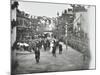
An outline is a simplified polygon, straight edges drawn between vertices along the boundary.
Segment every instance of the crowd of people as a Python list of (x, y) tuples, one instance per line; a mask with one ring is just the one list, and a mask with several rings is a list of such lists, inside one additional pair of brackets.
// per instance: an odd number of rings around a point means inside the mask
[[(62, 54), (62, 49), (63, 51), (62, 46), (62, 41), (57, 39), (53, 37), (48, 37), (44, 38), (39, 38), (35, 39), (32, 41), (30, 42), (32, 43), (20, 42), (15, 42), (15, 48), (19, 48), (16, 50), (20, 49), (18, 50), (24, 50), (25, 51), (26, 50), (31, 52), (32, 51), (33, 51), (35, 55), (36, 63), (39, 63), (41, 50), (42, 48), (42, 50), (51, 52), (54, 57), (56, 57), (56, 51), (59, 50), (59, 54)], [(17, 45), (19, 47), (16, 47), (16, 43)]]
[(47, 39), (43, 39), (38, 41), (37, 42), (35, 47), (33, 47), (33, 50), (35, 54), (35, 58), (37, 63), (39, 63), (40, 55), (41, 49), (42, 47), (44, 51), (50, 51), (55, 58), (56, 56), (56, 50), (59, 49), (59, 54), (62, 54), (62, 49), (63, 51), (62, 46), (61, 41), (60, 41), (56, 39), (52, 39), (52, 41), (50, 38), (50, 40), (46, 38)]

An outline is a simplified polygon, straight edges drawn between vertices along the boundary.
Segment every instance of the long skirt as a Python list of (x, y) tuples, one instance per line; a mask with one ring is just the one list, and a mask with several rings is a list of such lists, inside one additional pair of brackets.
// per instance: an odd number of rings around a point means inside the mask
[(51, 45), (50, 50), (51, 53), (53, 49), (53, 48)]

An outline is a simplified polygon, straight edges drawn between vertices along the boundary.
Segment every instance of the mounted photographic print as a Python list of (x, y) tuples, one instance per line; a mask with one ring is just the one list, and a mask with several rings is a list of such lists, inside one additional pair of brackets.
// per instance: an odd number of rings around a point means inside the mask
[(95, 69), (95, 43), (95, 18), (96, 6), (94, 5), (73, 4), (61, 3), (45, 2), (27, 1), (15, 0), (11, 0), (11, 75), (18, 75), (39, 73), (50, 72), (74, 71), (79, 70), (88, 70)]

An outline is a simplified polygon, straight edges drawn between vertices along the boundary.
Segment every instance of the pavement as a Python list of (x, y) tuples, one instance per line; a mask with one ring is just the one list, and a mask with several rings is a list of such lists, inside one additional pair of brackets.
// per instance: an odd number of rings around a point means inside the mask
[(30, 53), (31, 52), (22, 52), (17, 55), (17, 58), (16, 58), (18, 62), (18, 66), (16, 72), (18, 74), (24, 74), (33, 73), (44, 72), (48, 72), (63, 71), (68, 71), (77, 70), (81, 70), (83, 65), (83, 55), (77, 51), (68, 46), (67, 50), (64, 45), (63, 47), (63, 51), (62, 54), (59, 54), (59, 50), (57, 50), (56, 55), (56, 57), (52, 56), (52, 53), (50, 51), (46, 51), (46, 53), (42, 48), (40, 56), (40, 62), (37, 64), (35, 60), (35, 57), (34, 52)]

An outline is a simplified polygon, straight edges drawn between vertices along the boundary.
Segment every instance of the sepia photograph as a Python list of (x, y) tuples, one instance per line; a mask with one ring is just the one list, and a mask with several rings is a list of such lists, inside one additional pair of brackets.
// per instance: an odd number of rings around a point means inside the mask
[(96, 6), (94, 5), (73, 4), (62, 3), (44, 2), (18, 0), (11, 0), (10, 6), (11, 14), (11, 41), (11, 75), (18, 75), (39, 73), (56, 72), (70, 71), (87, 70), (95, 70), (96, 68), (96, 64), (95, 66), (96, 61), (95, 56), (95, 26)]

